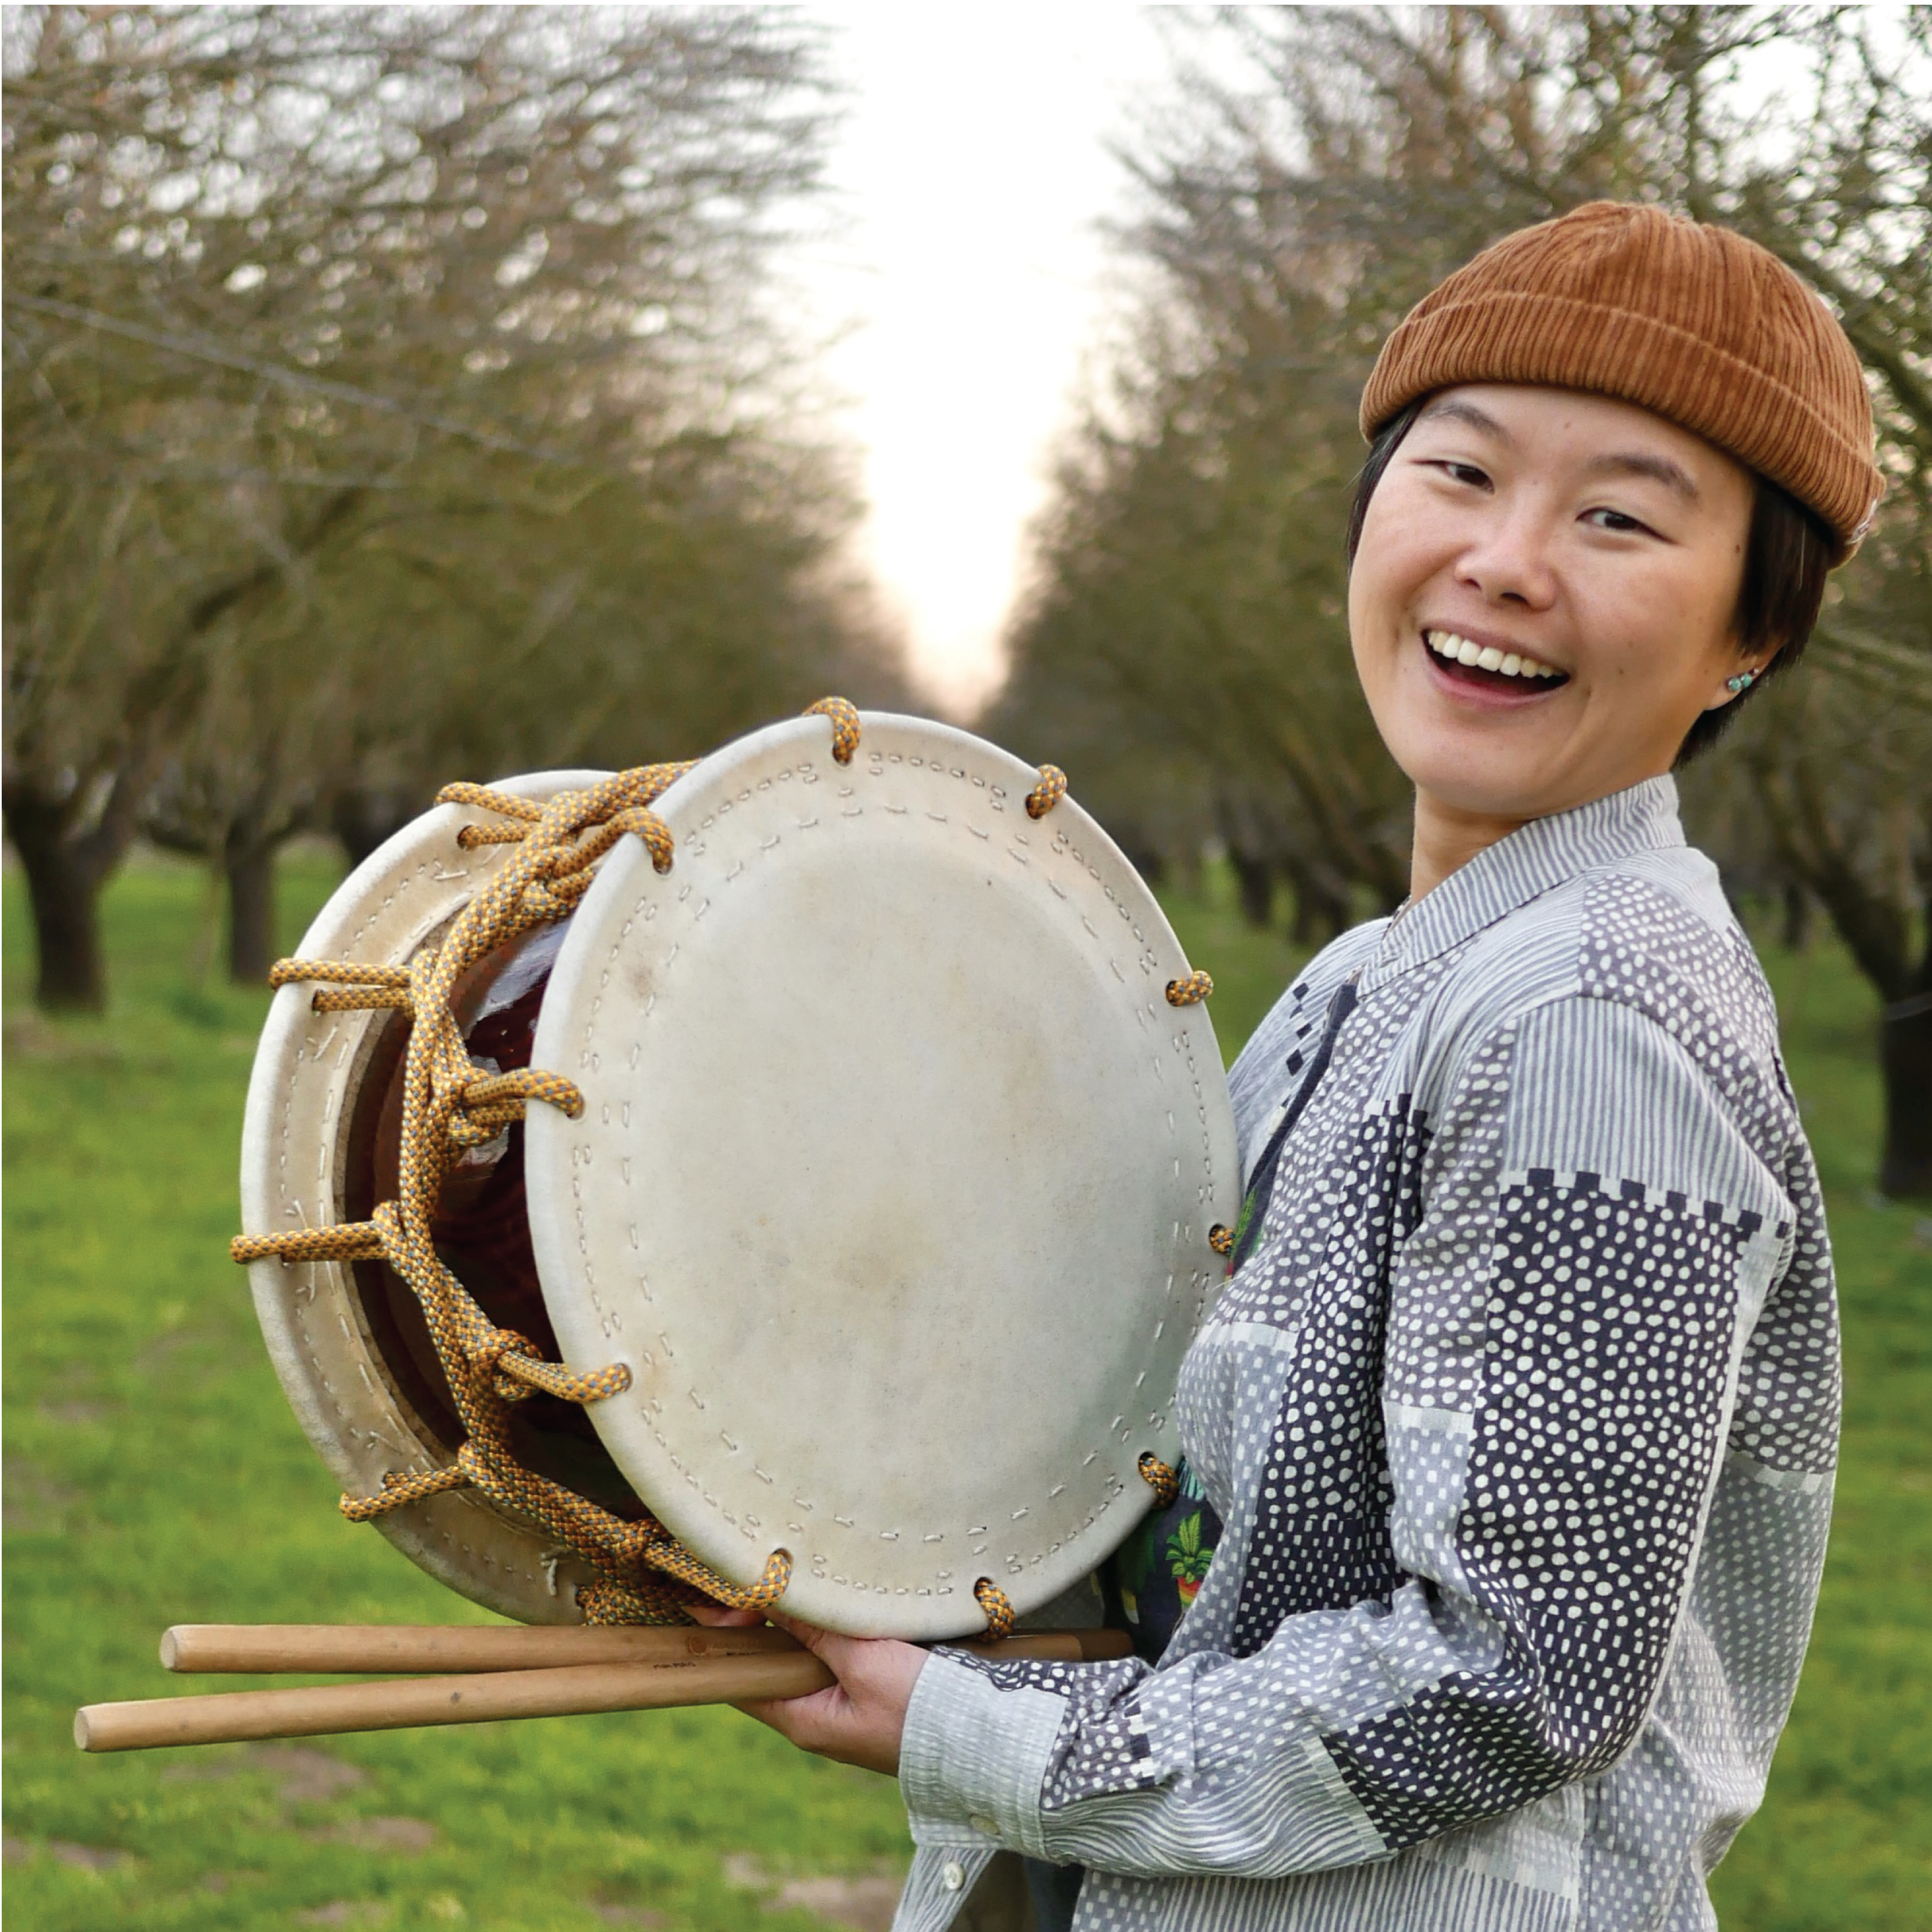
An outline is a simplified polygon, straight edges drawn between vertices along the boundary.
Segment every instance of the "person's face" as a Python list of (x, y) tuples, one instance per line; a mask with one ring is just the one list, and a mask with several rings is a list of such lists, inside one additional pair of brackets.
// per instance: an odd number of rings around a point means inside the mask
[(1539, 387), (1471, 384), (1433, 396), (1393, 455), (1368, 507), (1350, 582), (1349, 622), (1358, 671), (1382, 739), (1425, 802), (1462, 814), (1523, 821), (1581, 805), (1669, 770), (1688, 729), (1702, 710), (1729, 700), (1725, 680), (1745, 668), (1731, 633), (1754, 495), (1749, 472), (1701, 439), (1639, 407), (1585, 394)]

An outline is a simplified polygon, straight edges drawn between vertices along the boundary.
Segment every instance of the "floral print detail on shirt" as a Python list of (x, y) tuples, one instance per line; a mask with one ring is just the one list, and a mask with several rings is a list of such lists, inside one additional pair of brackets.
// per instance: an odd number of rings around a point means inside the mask
[(1126, 1624), (1140, 1655), (1154, 1662), (1164, 1652), (1181, 1617), (1192, 1604), (1208, 1571), (1221, 1532), (1221, 1522), (1193, 1472), (1184, 1461), (1178, 1468), (1179, 1490), (1174, 1504), (1150, 1512), (1114, 1559), (1114, 1578)]

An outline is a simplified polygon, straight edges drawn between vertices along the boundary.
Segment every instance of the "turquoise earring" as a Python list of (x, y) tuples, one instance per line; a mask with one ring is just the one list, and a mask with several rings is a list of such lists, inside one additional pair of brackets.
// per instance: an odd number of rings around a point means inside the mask
[(1734, 694), (1740, 694), (1748, 688), (1755, 682), (1756, 674), (1752, 670), (1747, 670), (1730, 677), (1726, 682), (1726, 688)]

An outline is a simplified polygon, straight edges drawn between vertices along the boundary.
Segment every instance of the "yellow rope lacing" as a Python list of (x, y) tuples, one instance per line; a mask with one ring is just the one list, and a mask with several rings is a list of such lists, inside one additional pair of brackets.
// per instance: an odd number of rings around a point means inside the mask
[(1156, 1508), (1165, 1509), (1173, 1503), (1179, 1495), (1179, 1478), (1176, 1470), (1148, 1451), (1139, 1456), (1138, 1465), (1139, 1474), (1154, 1491)]
[(1198, 969), (1190, 971), (1184, 978), (1167, 982), (1164, 994), (1168, 1004), (1178, 1008), (1202, 1004), (1212, 994), (1214, 982), (1210, 975)]
[(1028, 817), (1036, 820), (1044, 817), (1066, 794), (1069, 782), (1064, 771), (1050, 764), (1039, 766), (1040, 782), (1028, 792), (1024, 802)]
[[(464, 824), (458, 845), (518, 844), (520, 849), (462, 910), (441, 944), (403, 966), (286, 958), (271, 970), (272, 985), (323, 981), (311, 1001), (316, 1012), (393, 1008), (412, 1019), (404, 1066), (398, 1195), (364, 1222), (234, 1238), (230, 1252), (236, 1262), (383, 1260), (403, 1278), (419, 1301), (467, 1438), (445, 1468), (385, 1475), (376, 1496), (340, 1498), (344, 1516), (362, 1522), (443, 1492), (472, 1486), (494, 1503), (536, 1522), (587, 1562), (596, 1580), (578, 1592), (579, 1604), (592, 1624), (687, 1623), (686, 1605), (704, 1598), (730, 1607), (764, 1607), (782, 1597), (792, 1575), (790, 1552), (775, 1550), (755, 1585), (734, 1586), (688, 1551), (652, 1515), (630, 1522), (521, 1465), (512, 1446), (510, 1410), (536, 1392), (586, 1405), (628, 1390), (631, 1371), (621, 1363), (586, 1372), (543, 1360), (527, 1337), (496, 1325), (434, 1251), (430, 1227), (446, 1174), (462, 1151), (490, 1140), (537, 1100), (579, 1118), (584, 1098), (568, 1078), (535, 1069), (490, 1073), (470, 1061), (452, 1004), (456, 986), (468, 969), (527, 930), (568, 916), (589, 890), (597, 861), (625, 836), (640, 838), (660, 874), (672, 869), (674, 838), (650, 805), (696, 761), (640, 766), (544, 803), (465, 782), (444, 787), (436, 801), (488, 812), (505, 823)], [(834, 758), (848, 764), (860, 742), (858, 713), (847, 700), (833, 697), (808, 710), (831, 721)], [(983, 1577), (973, 1591), (994, 1636), (1010, 1633), (1016, 1612), (1004, 1592)], [(1037, 819), (1066, 795), (1066, 775), (1048, 765), (1025, 805)], [(1140, 1458), (1140, 1472), (1165, 1504), (1178, 1490), (1174, 1472), (1150, 1454)], [(1212, 988), (1205, 974), (1168, 985), (1171, 1004), (1194, 1004)]]

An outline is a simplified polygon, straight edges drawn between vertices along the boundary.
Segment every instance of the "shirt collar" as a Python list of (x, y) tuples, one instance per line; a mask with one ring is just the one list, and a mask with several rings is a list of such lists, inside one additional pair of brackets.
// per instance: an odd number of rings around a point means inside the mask
[(1550, 889), (1582, 872), (1648, 850), (1684, 845), (1675, 780), (1665, 774), (1569, 811), (1531, 821), (1487, 848), (1436, 886), (1394, 923), (1363, 980), (1364, 990), (1447, 952)]

